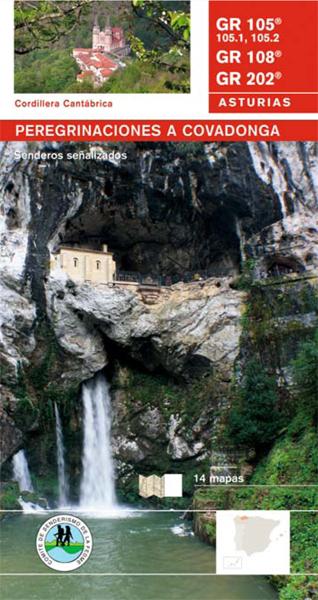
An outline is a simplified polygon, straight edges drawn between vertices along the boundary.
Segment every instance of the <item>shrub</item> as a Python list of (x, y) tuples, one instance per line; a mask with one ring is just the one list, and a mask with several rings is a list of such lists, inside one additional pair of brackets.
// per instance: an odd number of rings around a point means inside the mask
[(298, 397), (300, 398), (301, 407), (305, 409), (306, 413), (313, 417), (314, 422), (317, 423), (318, 419), (318, 330), (312, 339), (303, 343), (297, 356), (292, 365), (293, 369), (293, 374)]
[(283, 424), (283, 417), (278, 408), (278, 399), (277, 388), (275, 378), (267, 374), (260, 362), (253, 358), (246, 367), (242, 385), (238, 392), (237, 398), (229, 415), (227, 425), (227, 436), (232, 443), (257, 448), (265, 447), (271, 444), (277, 435)]

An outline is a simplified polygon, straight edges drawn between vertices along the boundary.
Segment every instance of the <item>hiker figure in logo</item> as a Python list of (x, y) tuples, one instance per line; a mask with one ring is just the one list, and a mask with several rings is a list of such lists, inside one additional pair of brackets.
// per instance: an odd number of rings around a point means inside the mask
[(64, 546), (67, 543), (68, 546), (70, 546), (70, 540), (73, 539), (74, 539), (71, 532), (70, 526), (67, 525), (63, 544)]
[(59, 544), (59, 542), (61, 546), (65, 546), (64, 545), (63, 537), (65, 533), (64, 529), (61, 525), (57, 525), (58, 532), (53, 535), (56, 537), (56, 546), (60, 545)]

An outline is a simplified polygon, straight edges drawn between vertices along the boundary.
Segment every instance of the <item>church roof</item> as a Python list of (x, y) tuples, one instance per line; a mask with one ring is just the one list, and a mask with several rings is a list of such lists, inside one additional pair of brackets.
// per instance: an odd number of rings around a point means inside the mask
[(77, 253), (81, 253), (86, 254), (88, 253), (102, 255), (109, 255), (113, 256), (113, 253), (109, 251), (97, 250), (90, 249), (81, 247), (73, 247), (65, 245), (60, 245), (57, 251), (53, 252), (53, 254), (58, 254), (62, 250), (66, 250), (73, 251)]
[[(101, 52), (95, 50), (89, 49), (82, 49), (78, 48), (74, 49), (73, 53), (76, 59), (81, 62), (80, 66), (84, 65), (88, 72), (93, 70), (96, 74), (96, 70), (104, 78), (109, 77), (118, 67), (117, 63)], [(78, 77), (82, 79), (85, 72)]]
[(105, 68), (110, 68), (117, 67), (117, 63), (105, 55), (101, 52), (95, 50), (89, 49), (74, 49), (74, 53), (76, 53), (76, 57), (83, 61), (86, 65), (97, 66)]

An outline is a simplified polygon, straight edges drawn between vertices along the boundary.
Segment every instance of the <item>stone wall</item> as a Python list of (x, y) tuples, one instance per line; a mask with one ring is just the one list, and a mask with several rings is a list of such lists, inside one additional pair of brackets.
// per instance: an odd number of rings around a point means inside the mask
[(87, 250), (80, 248), (60, 248), (59, 252), (53, 256), (51, 263), (51, 269), (60, 267), (73, 281), (106, 284), (114, 280), (116, 269), (116, 265), (111, 252), (95, 252), (91, 250)]

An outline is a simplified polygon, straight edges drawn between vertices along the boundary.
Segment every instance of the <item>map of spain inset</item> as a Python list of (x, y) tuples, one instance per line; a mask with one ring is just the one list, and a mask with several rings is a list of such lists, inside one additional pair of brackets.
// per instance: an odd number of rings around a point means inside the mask
[(217, 553), (217, 574), (275, 575), (290, 573), (290, 513), (286, 511), (217, 511), (216, 545)]

